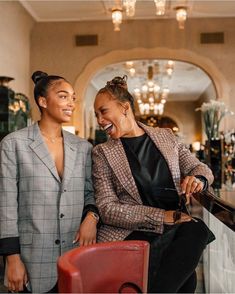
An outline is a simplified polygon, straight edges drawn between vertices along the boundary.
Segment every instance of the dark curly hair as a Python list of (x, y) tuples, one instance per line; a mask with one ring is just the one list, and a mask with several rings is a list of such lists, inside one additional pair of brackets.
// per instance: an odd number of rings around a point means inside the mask
[(108, 93), (115, 99), (116, 99), (121, 102), (129, 102), (132, 110), (134, 115), (135, 113), (134, 100), (133, 96), (129, 93), (127, 86), (127, 75), (122, 76), (124, 77), (117, 76), (112, 79), (112, 80), (107, 82), (105, 87), (101, 88), (98, 92), (96, 96), (97, 96), (104, 93)]

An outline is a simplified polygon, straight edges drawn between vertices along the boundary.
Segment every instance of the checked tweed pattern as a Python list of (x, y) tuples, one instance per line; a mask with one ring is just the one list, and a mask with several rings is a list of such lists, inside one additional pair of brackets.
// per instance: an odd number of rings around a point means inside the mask
[(75, 247), (73, 241), (80, 224), (84, 205), (95, 204), (93, 188), (91, 177), (91, 146), (87, 141), (63, 130), (64, 144), (64, 171), (63, 180), (59, 177), (55, 164), (42, 137), (37, 123), (29, 127), (10, 134), (3, 139), (0, 144), (0, 239), (15, 237), (19, 237), (21, 256), (27, 270), (30, 284), (34, 293), (41, 293), (49, 291), (57, 282), (57, 269), (56, 264), (58, 256)]
[[(98, 242), (122, 240), (135, 230), (148, 231), (159, 233), (163, 233), (163, 226), (164, 210), (143, 205), (136, 185), (123, 147), (120, 139), (109, 139), (108, 142), (96, 146), (93, 150), (93, 180), (95, 191), (95, 195), (97, 204), (103, 224), (98, 231)], [(169, 167), (175, 185), (178, 192), (180, 192), (180, 179), (187, 175), (201, 175), (207, 178), (209, 184), (213, 183), (213, 176), (211, 170), (204, 164), (199, 161), (183, 144), (179, 142), (170, 129), (148, 127), (141, 123), (138, 123), (153, 141), (164, 157)]]

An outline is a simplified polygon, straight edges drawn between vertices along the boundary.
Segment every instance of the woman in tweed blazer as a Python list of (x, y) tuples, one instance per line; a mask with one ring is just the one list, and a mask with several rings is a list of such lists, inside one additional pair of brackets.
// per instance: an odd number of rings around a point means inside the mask
[(10, 134), (3, 139), (0, 146), (0, 253), (6, 257), (6, 266), (5, 275), (9, 290), (14, 292), (23, 291), (30, 291), (38, 293), (47, 292), (56, 292), (57, 272), (56, 264), (58, 256), (75, 247), (78, 241), (80, 246), (96, 243), (96, 229), (97, 219), (94, 213), (96, 210), (91, 175), (91, 145), (85, 140), (63, 130), (61, 124), (70, 121), (75, 105), (75, 96), (73, 88), (64, 78), (57, 76), (50, 76), (41, 72), (35, 72), (32, 77), (35, 84), (34, 92), (36, 101), (41, 111), (41, 120), (29, 127)]
[(135, 121), (134, 114), (134, 99), (127, 90), (125, 78), (116, 77), (97, 93), (94, 105), (97, 121), (110, 137), (109, 141), (99, 145), (93, 149), (93, 179), (97, 204), (103, 224), (98, 231), (98, 242), (122, 240), (139, 239), (150, 241), (149, 292), (161, 293), (168, 292), (175, 293), (179, 292), (190, 293), (194, 292), (196, 285), (196, 278), (195, 269), (202, 252), (208, 241), (208, 229), (202, 221), (193, 219), (186, 212), (179, 215), (177, 211), (179, 200), (179, 196), (182, 192), (186, 194), (188, 204), (191, 193), (203, 191), (213, 180), (213, 176), (209, 168), (200, 162), (181, 144), (177, 140), (169, 129), (152, 128)]

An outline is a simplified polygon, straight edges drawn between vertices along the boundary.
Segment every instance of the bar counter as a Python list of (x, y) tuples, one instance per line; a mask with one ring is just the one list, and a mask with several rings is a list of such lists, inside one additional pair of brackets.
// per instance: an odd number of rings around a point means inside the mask
[(202, 218), (211, 230), (216, 235), (216, 240), (209, 244), (204, 251), (203, 258), (203, 266), (205, 286), (205, 293), (235, 293), (235, 190), (228, 190), (224, 188), (219, 190), (215, 190), (209, 189), (209, 191), (195, 194), (194, 197), (200, 204), (202, 209)]
[(218, 219), (222, 222), (232, 230), (235, 231), (235, 189), (233, 190), (228, 190), (224, 188), (219, 190), (213, 190), (211, 187), (209, 190), (204, 192), (195, 194), (194, 197), (199, 203)]

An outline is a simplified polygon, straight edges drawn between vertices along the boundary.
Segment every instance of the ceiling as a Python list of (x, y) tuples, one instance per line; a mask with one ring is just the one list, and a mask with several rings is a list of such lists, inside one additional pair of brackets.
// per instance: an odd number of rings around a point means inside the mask
[[(70, 21), (81, 21), (104, 20), (111, 20), (111, 10), (116, 0), (85, 0), (87, 1), (75, 0), (71, 1), (65, 0), (53, 0), (49, 1), (45, 0), (18, 0), (32, 16), (36, 21), (41, 22)], [(136, 11), (134, 19), (145, 19), (168, 18), (175, 18), (175, 6), (186, 5), (188, 8), (188, 12), (189, 18), (214, 17), (235, 17), (235, 1), (233, 0), (167, 0), (165, 16), (155, 16), (155, 5), (153, 0), (137, 0), (136, 5)]]
[(176, 61), (174, 63), (174, 69), (170, 79), (165, 71), (166, 65), (168, 60), (138, 60), (134, 61), (135, 74), (132, 78), (131, 76), (125, 62), (109, 65), (103, 69), (94, 76), (91, 82), (97, 91), (101, 88), (105, 86), (107, 81), (111, 80), (115, 76), (121, 76), (128, 75), (127, 83), (129, 92), (133, 93), (135, 88), (140, 87), (146, 84), (148, 67), (150, 64), (154, 67), (157, 65), (160, 69), (158, 72), (154, 71), (153, 80), (163, 88), (168, 88), (170, 91), (167, 101), (196, 101), (207, 88), (211, 85), (211, 81), (208, 75), (198, 67), (192, 64), (186, 62)]

